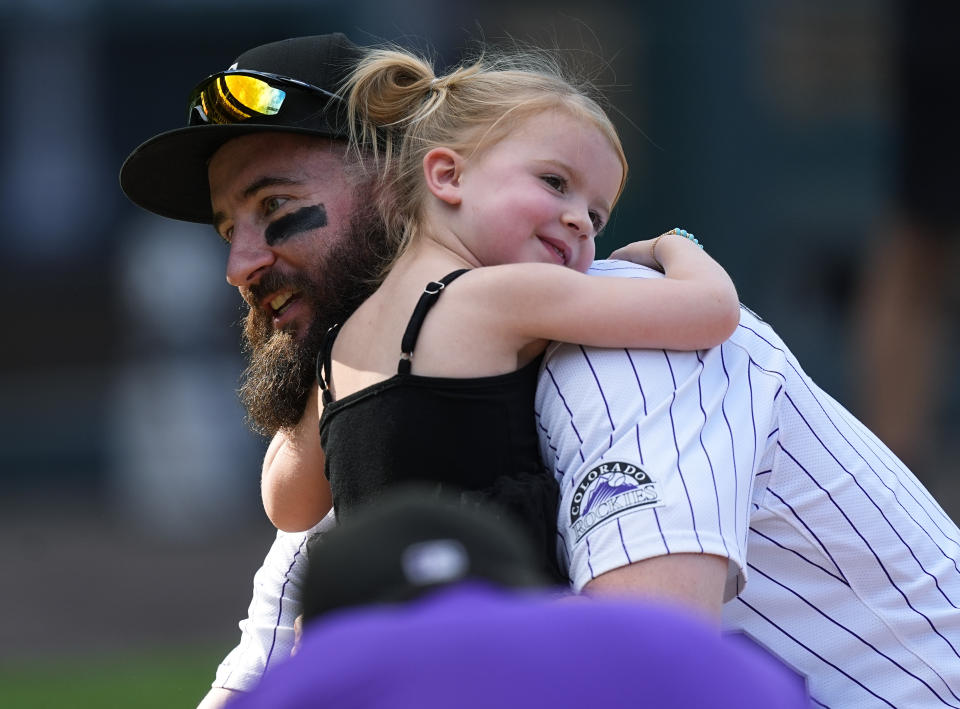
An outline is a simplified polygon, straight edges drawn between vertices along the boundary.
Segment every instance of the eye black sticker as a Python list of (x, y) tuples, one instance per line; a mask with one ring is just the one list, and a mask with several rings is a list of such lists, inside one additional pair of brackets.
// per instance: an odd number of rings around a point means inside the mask
[(268, 246), (273, 246), (301, 233), (327, 226), (327, 217), (324, 204), (305, 207), (277, 219), (269, 224), (265, 230), (265, 239)]

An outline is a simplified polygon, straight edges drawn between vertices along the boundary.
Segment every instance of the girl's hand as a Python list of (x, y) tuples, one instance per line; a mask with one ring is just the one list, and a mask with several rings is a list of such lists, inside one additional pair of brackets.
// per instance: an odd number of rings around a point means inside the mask
[(653, 248), (655, 244), (660, 237), (633, 242), (613, 251), (608, 258), (630, 261), (637, 264), (653, 268), (663, 271), (658, 262), (654, 259)]
[(678, 258), (689, 258), (688, 250), (693, 249), (702, 250), (700, 243), (693, 235), (682, 230), (674, 229), (653, 239), (634, 242), (614, 251), (609, 258), (630, 261), (637, 264), (653, 268), (661, 272), (666, 272), (667, 267)]

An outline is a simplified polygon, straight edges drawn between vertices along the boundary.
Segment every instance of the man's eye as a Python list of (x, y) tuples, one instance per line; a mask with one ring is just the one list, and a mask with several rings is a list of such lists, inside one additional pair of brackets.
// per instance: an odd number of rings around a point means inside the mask
[(567, 181), (565, 178), (555, 175), (545, 175), (540, 178), (552, 188), (561, 193), (565, 192), (567, 188)]
[(287, 200), (281, 197), (268, 197), (263, 202), (263, 210), (265, 215), (270, 215), (279, 209)]
[(223, 242), (227, 245), (230, 245), (232, 241), (233, 228), (232, 226), (222, 231), (218, 230), (218, 234)]

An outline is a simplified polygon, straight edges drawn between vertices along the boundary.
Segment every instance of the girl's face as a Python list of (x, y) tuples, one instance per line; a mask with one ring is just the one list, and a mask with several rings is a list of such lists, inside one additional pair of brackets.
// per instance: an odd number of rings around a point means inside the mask
[(533, 115), (523, 120), (501, 140), (465, 161), (460, 178), (461, 202), (453, 226), (458, 236), (480, 264), (488, 266), (509, 263), (539, 262), (554, 263), (585, 272), (595, 257), (594, 239), (607, 221), (621, 185), (623, 169), (617, 152), (602, 132), (589, 121), (575, 117), (563, 110), (554, 109)]

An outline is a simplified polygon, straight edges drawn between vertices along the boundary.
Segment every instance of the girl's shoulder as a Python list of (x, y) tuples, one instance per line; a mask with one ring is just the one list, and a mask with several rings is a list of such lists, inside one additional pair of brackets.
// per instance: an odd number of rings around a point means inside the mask
[(588, 278), (583, 274), (568, 267), (546, 263), (509, 263), (492, 266), (483, 266), (472, 269), (459, 278), (458, 296), (472, 303), (496, 310), (512, 309), (520, 305), (529, 306), (532, 300), (544, 298), (555, 299), (563, 293), (575, 291), (584, 285), (582, 280)]
[(543, 282), (552, 282), (557, 281), (568, 282), (572, 279), (582, 278), (583, 274), (564, 266), (542, 263), (514, 263), (479, 267), (473, 269), (460, 280), (469, 281), (473, 287), (501, 287), (522, 289), (538, 285)]

